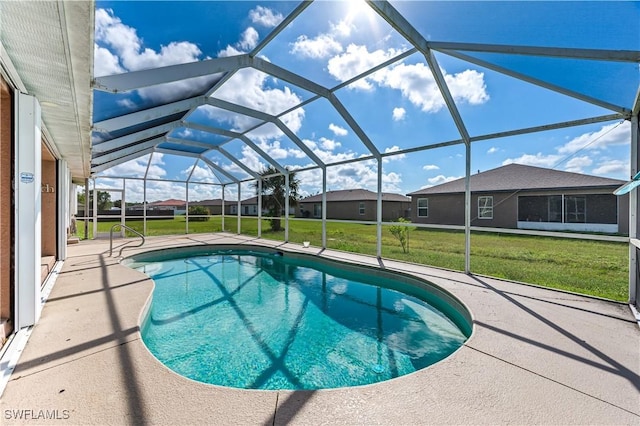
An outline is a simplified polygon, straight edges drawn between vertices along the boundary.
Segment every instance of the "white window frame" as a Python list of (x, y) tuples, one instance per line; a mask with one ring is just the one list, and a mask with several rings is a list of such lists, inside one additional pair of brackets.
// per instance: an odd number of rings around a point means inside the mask
[[(417, 217), (427, 217), (429, 216), (428, 212), (429, 208), (429, 199), (427, 198), (419, 198), (416, 205), (417, 207), (416, 211), (417, 215)], [(427, 214), (422, 215), (420, 214), (421, 210), (425, 210)], [(426, 202), (426, 206), (421, 206), (421, 201), (425, 201)]]
[(364, 215), (365, 213), (365, 204), (364, 202), (360, 202), (359, 205), (359, 215)]
[[(481, 219), (489, 219), (487, 220), (493, 219), (493, 208), (494, 210), (493, 196), (478, 196), (478, 218)], [(485, 202), (490, 199), (490, 206)]]

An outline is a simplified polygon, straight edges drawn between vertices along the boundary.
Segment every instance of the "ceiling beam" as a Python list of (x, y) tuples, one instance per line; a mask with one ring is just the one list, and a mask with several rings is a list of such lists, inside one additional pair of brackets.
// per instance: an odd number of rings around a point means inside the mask
[(91, 167), (92, 174), (95, 174), (131, 160), (134, 160), (145, 155), (149, 154), (153, 152), (154, 148), (148, 148), (144, 150), (133, 154), (132, 154), (113, 160), (109, 162), (94, 166)]
[(569, 48), (547, 47), (508, 45), (447, 42), (439, 42), (427, 41), (429, 48), (439, 51), (460, 50), (470, 52), (477, 52), (494, 53), (543, 57), (553, 57), (557, 58), (621, 62), (629, 62), (636, 63), (640, 62), (640, 51)]
[(131, 90), (188, 79), (230, 72), (250, 65), (250, 59), (248, 54), (233, 56), (223, 57), (188, 63), (173, 65), (145, 70), (127, 72), (127, 73), (98, 77), (94, 78), (92, 85), (94, 89), (114, 93), (126, 92)]
[(92, 149), (92, 154), (97, 154), (107, 152), (120, 147), (130, 145), (133, 143), (163, 134), (167, 134), (174, 129), (181, 126), (181, 121), (178, 120), (133, 133), (124, 136), (93, 144)]
[(443, 51), (442, 53), (462, 60), (512, 77), (544, 88), (597, 106), (626, 115), (630, 115), (630, 110), (621, 106), (615, 105), (587, 95), (567, 89), (521, 73), (513, 71), (489, 62), (455, 51)]
[(139, 143), (128, 147), (101, 154), (94, 154), (92, 157), (92, 164), (102, 164), (110, 162), (114, 160), (140, 152), (145, 150), (149, 148), (153, 148), (162, 143), (167, 139), (163, 136), (148, 141)]
[[(209, 159), (201, 156), (200, 159), (204, 162), (211, 168), (213, 172), (217, 171), (222, 174), (230, 180), (231, 182), (238, 183), (240, 182), (238, 178), (235, 177), (229, 173)], [(217, 179), (221, 181), (219, 178)]]
[(96, 122), (93, 125), (93, 130), (107, 132), (122, 129), (140, 124), (142, 122), (147, 122), (151, 121), (183, 112), (187, 112), (191, 109), (204, 104), (204, 96), (197, 96), (192, 98), (170, 103), (147, 109)]

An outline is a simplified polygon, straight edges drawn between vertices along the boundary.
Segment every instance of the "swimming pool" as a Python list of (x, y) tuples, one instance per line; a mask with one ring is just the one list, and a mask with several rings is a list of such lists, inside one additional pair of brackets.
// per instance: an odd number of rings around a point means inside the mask
[(142, 339), (157, 359), (174, 371), (193, 380), (224, 386), (249, 389), (321, 389), (370, 384), (409, 374), (444, 359), (460, 347), (471, 334), (471, 318), (465, 307), (447, 292), (425, 281), (405, 275), (327, 260), (319, 257), (278, 251), (262, 247), (200, 246), (144, 253), (125, 260), (124, 264), (147, 274), (156, 281), (152, 301), (142, 324)]

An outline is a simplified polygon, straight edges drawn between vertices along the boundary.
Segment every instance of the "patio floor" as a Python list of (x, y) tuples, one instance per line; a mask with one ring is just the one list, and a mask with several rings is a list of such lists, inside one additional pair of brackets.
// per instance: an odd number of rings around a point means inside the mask
[(215, 243), (247, 243), (271, 246), (412, 273), (445, 288), (467, 304), (474, 318), (474, 333), (464, 346), (450, 357), (426, 369), (389, 381), (361, 387), (313, 391), (245, 391), (197, 383), (169, 371), (149, 353), (139, 336), (140, 316), (154, 285), (145, 275), (119, 264), (116, 249), (113, 258), (108, 255), (108, 241), (86, 241), (68, 247), (69, 255), (0, 401), (2, 424), (240, 424), (263, 425), (306, 424), (397, 424), (640, 424), (640, 330), (627, 304), (614, 303), (551, 290), (387, 260), (321, 249), (227, 234), (194, 234), (168, 237), (150, 237), (141, 249), (124, 248), (123, 255), (165, 247)]

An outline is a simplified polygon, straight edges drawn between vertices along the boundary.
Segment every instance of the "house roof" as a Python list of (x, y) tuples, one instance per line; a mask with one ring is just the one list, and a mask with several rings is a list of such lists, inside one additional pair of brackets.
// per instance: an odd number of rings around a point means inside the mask
[(167, 199), (169, 200), (164, 200), (152, 202), (148, 203), (148, 206), (172, 206), (181, 207), (185, 206), (186, 202), (183, 200), (171, 199)]
[[(188, 203), (191, 205), (214, 206), (221, 206), (222, 204), (222, 199), (218, 198), (219, 199), (211, 199), (205, 200), (195, 201)], [(234, 202), (227, 200), (225, 200), (225, 205), (229, 205), (234, 204)]]
[[(518, 164), (509, 164), (507, 165), (472, 175), (470, 179), (471, 192), (493, 192), (523, 190), (543, 190), (577, 188), (595, 188), (604, 187), (613, 188), (622, 185), (625, 181), (576, 173)], [(433, 194), (460, 193), (465, 192), (465, 179), (462, 178), (442, 184), (419, 190), (408, 194), (409, 196)]]
[[(327, 202), (361, 201), (373, 201), (377, 200), (377, 193), (364, 189), (351, 189), (347, 190), (326, 191), (326, 196)], [(400, 194), (390, 193), (386, 193), (382, 192), (382, 201), (410, 202), (410, 199)], [(299, 203), (322, 202), (322, 195), (318, 194), (301, 199)]]

